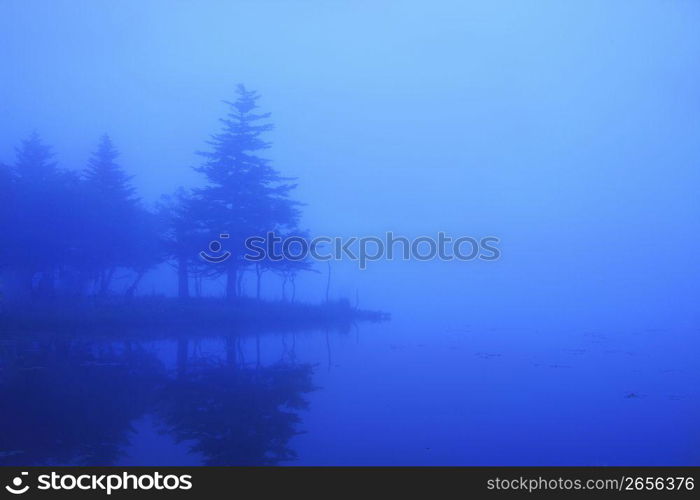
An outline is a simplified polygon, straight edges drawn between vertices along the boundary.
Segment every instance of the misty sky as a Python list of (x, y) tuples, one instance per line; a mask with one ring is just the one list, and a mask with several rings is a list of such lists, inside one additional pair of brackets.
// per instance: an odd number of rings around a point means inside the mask
[[(35, 129), (54, 147), (61, 167), (81, 169), (102, 132), (110, 132), (144, 200), (150, 202), (180, 185), (193, 186), (202, 180), (192, 169), (225, 108), (220, 100), (233, 98), (235, 84), (241, 82), (263, 94), (261, 105), (274, 114), (273, 148), (269, 154), (278, 170), (300, 179), (296, 197), (307, 203), (303, 223), (314, 234), (346, 235), (383, 233), (495, 235), (502, 238), (503, 259), (497, 263), (382, 263), (361, 274), (344, 264), (336, 293), (350, 295), (360, 288), (365, 305), (389, 309), (425, 293), (427, 308), (481, 304), (481, 310), (545, 311), (554, 306), (582, 316), (589, 314), (697, 319), (699, 230), (700, 102), (700, 4), (693, 1), (470, 2), (306, 1), (195, 2), (175, 1), (0, 1), (0, 161), (11, 163), (17, 142)], [(319, 278), (310, 277), (308, 296), (315, 297)]]

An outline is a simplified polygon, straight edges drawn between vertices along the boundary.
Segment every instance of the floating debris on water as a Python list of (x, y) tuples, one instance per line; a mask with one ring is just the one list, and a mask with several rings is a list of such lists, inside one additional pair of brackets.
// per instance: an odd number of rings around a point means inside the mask
[(503, 356), (499, 353), (489, 353), (479, 352), (475, 354), (478, 358), (487, 359)]

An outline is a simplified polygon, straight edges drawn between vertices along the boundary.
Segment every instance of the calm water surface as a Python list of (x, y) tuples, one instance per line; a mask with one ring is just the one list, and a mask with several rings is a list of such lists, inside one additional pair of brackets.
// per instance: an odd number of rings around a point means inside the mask
[(696, 331), (661, 329), (614, 331), (602, 329), (503, 327), (476, 326), (463, 322), (414, 317), (378, 324), (360, 324), (345, 331), (278, 332), (261, 335), (197, 332), (127, 333), (109, 336), (5, 335), (0, 342), (0, 423), (0, 463), (7, 465), (52, 464), (138, 465), (317, 464), (576, 464), (595, 465), (634, 464), (700, 464), (700, 414)]

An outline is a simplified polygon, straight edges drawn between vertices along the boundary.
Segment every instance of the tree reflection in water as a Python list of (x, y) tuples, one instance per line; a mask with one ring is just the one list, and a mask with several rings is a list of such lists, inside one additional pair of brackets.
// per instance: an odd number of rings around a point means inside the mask
[(63, 464), (110, 465), (117, 460), (128, 441), (132, 421), (146, 412), (155, 397), (155, 390), (165, 374), (162, 364), (138, 345), (130, 342), (96, 343), (86, 341), (52, 339), (28, 341), (4, 342), (0, 355), (0, 428), (4, 429), (0, 437), (0, 465), (54, 465)]
[[(254, 367), (247, 367), (241, 361), (241, 354), (234, 337), (227, 340), (227, 355), (225, 360), (212, 360), (205, 357), (180, 358), (177, 376), (166, 383), (161, 394), (159, 413), (167, 431), (175, 436), (178, 441), (193, 441), (192, 450), (206, 456), (206, 465), (272, 465), (295, 458), (295, 452), (288, 447), (288, 440), (298, 433), (299, 415), (295, 412), (308, 406), (302, 395), (313, 390), (311, 365), (279, 362), (269, 366), (261, 366), (257, 360)], [(188, 350), (181, 340), (178, 351), (181, 355)]]
[(176, 370), (172, 374), (166, 370), (161, 349), (135, 341), (99, 341), (78, 339), (2, 340), (0, 352), (0, 465), (109, 465), (119, 462), (130, 443), (140, 437), (134, 431), (133, 422), (146, 415), (155, 415), (158, 429), (188, 446), (209, 465), (271, 465), (295, 459), (295, 454), (288, 444), (291, 437), (299, 433), (299, 410), (308, 407), (303, 395), (313, 390), (311, 365), (296, 363), (288, 357), (266, 366), (257, 360), (249, 366), (243, 362), (239, 336), (225, 338), (223, 356), (212, 358), (189, 353), (186, 337), (178, 341)]

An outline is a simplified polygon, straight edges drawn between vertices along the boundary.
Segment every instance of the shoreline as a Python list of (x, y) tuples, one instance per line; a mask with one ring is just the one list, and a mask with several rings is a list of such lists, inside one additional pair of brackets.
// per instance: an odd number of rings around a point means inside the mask
[(351, 326), (356, 321), (371, 322), (390, 321), (390, 315), (386, 312), (359, 309), (350, 305), (346, 299), (317, 304), (299, 302), (271, 301), (242, 298), (233, 301), (215, 298), (194, 298), (183, 300), (175, 298), (155, 297), (138, 297), (130, 300), (100, 299), (71, 301), (61, 300), (22, 304), (18, 305), (4, 304), (0, 314), (0, 336), (16, 331), (36, 330), (55, 331), (78, 331), (91, 328), (102, 330), (133, 328), (167, 327), (243, 329), (253, 331), (261, 331), (285, 329), (290, 330)]

